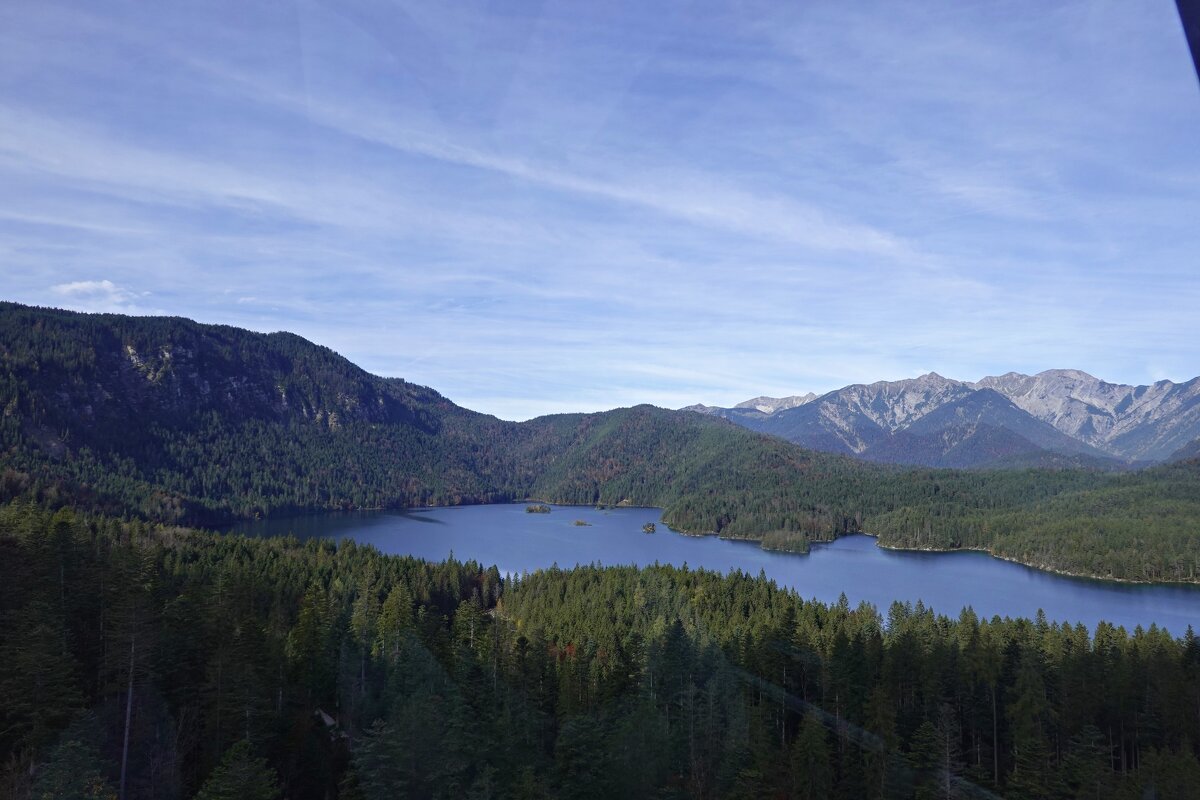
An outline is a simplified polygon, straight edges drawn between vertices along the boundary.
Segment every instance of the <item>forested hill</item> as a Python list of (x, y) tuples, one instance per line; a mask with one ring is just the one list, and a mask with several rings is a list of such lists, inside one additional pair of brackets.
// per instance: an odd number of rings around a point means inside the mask
[[(94, 492), (98, 501), (141, 512), (153, 518), (193, 521), (298, 508), (383, 504), (385, 494), (401, 504), (432, 499), (439, 487), (417, 487), (436, 454), (416, 452), (440, 435), (444, 417), (459, 410), (431, 389), (372, 376), (331, 351), (288, 333), (260, 334), (224, 326), (201, 325), (185, 319), (80, 314), (4, 304), (0, 307), (0, 396), (6, 460), (17, 469)], [(366, 457), (380, 454), (353, 445), (369, 431), (383, 432), (397, 455), (379, 464), (380, 474), (370, 475)], [(407, 486), (387, 486), (383, 472), (403, 469)]]
[(454, 407), (431, 389), (371, 375), (334, 352), (290, 333), (261, 334), (227, 326), (203, 325), (184, 318), (83, 314), (0, 303), (1, 338), (9, 401), (52, 433), (62, 431), (80, 438), (77, 444), (107, 448), (137, 432), (121, 428), (134, 414), (145, 425), (183, 426), (206, 414), (218, 414), (227, 421), (267, 420), (283, 423), (299, 419), (332, 428), (355, 422), (405, 424), (435, 431), (436, 416)]
[(215, 524), (235, 518), (311, 509), (394, 507), (504, 501), (529, 497), (573, 503), (630, 503), (664, 506), (675, 523), (685, 529), (748, 536), (778, 529), (821, 536), (856, 528), (862, 518), (845, 491), (864, 476), (883, 472), (842, 457), (814, 454), (722, 421), (645, 406), (596, 414), (555, 415), (518, 424), (462, 409), (429, 388), (371, 375), (330, 350), (291, 334), (265, 334), (177, 319), (82, 314), (4, 304), (0, 305), (0, 408), (6, 494), (62, 494), (104, 511), (136, 513), (158, 521)]
[(981, 472), (898, 468), (813, 451), (706, 416), (642, 406), (595, 414), (554, 415), (516, 424), (460, 408), (431, 389), (370, 375), (330, 350), (290, 334), (263, 334), (180, 319), (80, 314), (4, 303), (0, 313), (0, 499), (18, 497), (165, 522), (216, 525), (242, 518), (309, 510), (500, 502), (527, 498), (570, 503), (626, 503), (664, 507), (665, 520), (677, 529), (764, 540), (765, 546), (804, 550), (809, 542), (860, 529), (879, 534), (886, 545), (931, 548), (978, 547), (1031, 564), (1076, 573), (1139, 580), (1197, 580), (1200, 576), (1200, 463), (1193, 461), (1118, 476), (1078, 469)]

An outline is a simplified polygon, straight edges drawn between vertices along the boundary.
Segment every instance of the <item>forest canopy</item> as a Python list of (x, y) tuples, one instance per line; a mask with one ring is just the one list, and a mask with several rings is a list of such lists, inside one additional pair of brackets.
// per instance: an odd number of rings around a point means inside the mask
[(474, 562), (429, 563), (326, 540), (260, 539), (216, 535), (16, 502), (0, 507), (0, 746), (3, 792), (11, 797), (252, 798), (519, 797), (831, 797), (1184, 798), (1200, 783), (1200, 643), (1191, 630), (1179, 640), (1152, 626), (1131, 632), (1102, 623), (1094, 631), (1044, 620), (979, 619), (969, 608), (949, 617), (924, 607), (896, 604), (886, 611), (810, 602), (764, 578), (665, 566), (557, 569), (510, 577)]

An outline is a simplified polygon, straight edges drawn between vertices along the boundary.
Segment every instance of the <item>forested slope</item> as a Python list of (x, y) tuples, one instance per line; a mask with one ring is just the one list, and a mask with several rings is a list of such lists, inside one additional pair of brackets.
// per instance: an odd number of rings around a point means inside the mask
[[(134, 510), (153, 518), (213, 522), (233, 517), (305, 509), (486, 501), (504, 498), (528, 479), (505, 458), (504, 434), (512, 427), (460, 409), (430, 389), (372, 376), (329, 350), (289, 334), (261, 334), (178, 319), (76, 314), (8, 305), (0, 306), (0, 398), (5, 409), (2, 425), (6, 464), (37, 479), (68, 484), (69, 494), (85, 487), (100, 503)], [(480, 442), (496, 443), (481, 453)]]
[[(948, 498), (944, 503), (900, 507), (870, 519), (871, 529), (880, 533), (882, 543), (894, 547), (949, 549), (964, 547), (986, 550), (1027, 564), (1077, 574), (1140, 581), (1164, 580), (1194, 582), (1200, 577), (1200, 461), (1166, 465), (1097, 481), (1070, 471), (997, 474), (983, 486), (969, 487), (964, 498)], [(959, 480), (970, 473), (957, 473), (951, 477)]]
[(431, 389), (368, 374), (334, 352), (290, 334), (264, 334), (176, 319), (79, 314), (4, 303), (0, 313), (0, 498), (24, 497), (165, 522), (216, 526), (239, 518), (313, 510), (498, 502), (527, 498), (572, 503), (658, 505), (676, 529), (763, 540), (766, 546), (804, 551), (809, 543), (859, 529), (877, 533), (887, 545), (913, 547), (980, 547), (1016, 559), (1064, 571), (1138, 580), (1197, 580), (1200, 551), (1200, 464), (1191, 461), (1122, 476), (1081, 469), (965, 471), (898, 468), (815, 452), (702, 415), (643, 406), (595, 414), (553, 415), (515, 424), (460, 408)]
[(1101, 624), (1095, 632), (1038, 621), (939, 617), (926, 608), (895, 605), (883, 619), (872, 609), (812, 604), (764, 579), (667, 567), (551, 570), (505, 582), (495, 569), (468, 562), (425, 563), (347, 544), (222, 536), (47, 509), (23, 502), (0, 507), (0, 792), (16, 799), (54, 797), (201, 798), (382, 800), (386, 798), (833, 797), (1188, 798), (1200, 782), (1195, 746), (1200, 740), (1200, 643), (1191, 632), (1179, 640), (1153, 628), (1132, 633)]

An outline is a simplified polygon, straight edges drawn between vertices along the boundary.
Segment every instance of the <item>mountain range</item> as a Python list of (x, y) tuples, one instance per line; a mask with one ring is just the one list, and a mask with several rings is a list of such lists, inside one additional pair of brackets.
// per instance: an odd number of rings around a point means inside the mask
[(1200, 377), (1181, 383), (1165, 381), (1139, 386), (1108, 383), (1081, 371), (1063, 369), (1028, 375), (1013, 372), (972, 382), (947, 379), (933, 372), (913, 379), (851, 385), (819, 396), (811, 394), (777, 398), (760, 396), (728, 408), (694, 405), (684, 409), (726, 419), (756, 431), (771, 434), (815, 450), (850, 455), (870, 461), (949, 468), (1078, 466), (1117, 470), (1191, 457), (1200, 452)]

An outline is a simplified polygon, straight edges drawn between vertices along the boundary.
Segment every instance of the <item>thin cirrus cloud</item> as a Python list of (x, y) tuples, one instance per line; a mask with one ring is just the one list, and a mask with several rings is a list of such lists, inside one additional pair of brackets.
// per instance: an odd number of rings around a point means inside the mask
[(645, 402), (671, 406), (797, 393), (933, 370), (956, 377), (1074, 366), (1119, 382), (1192, 377), (1200, 339), (1194, 259), (1198, 244), (1200, 99), (1173, 9), (1075, 2), (995, 8), (936, 4), (661, 4), (548, 2), (536, 7), (372, 1), (213, 4), (171, 9), (117, 1), (100, 14), (88, 3), (16, 1), (0, 10), (0, 263), (9, 299), (95, 311), (178, 314), (262, 330), (288, 329), (329, 345), (373, 371), (429, 384), (465, 405), (511, 418)]
[(316, 100), (311, 95), (297, 96), (264, 85), (252, 76), (234, 73), (202, 60), (191, 64), (243, 88), (257, 101), (291, 111), (307, 120), (351, 137), (379, 144), (400, 152), (495, 173), (562, 192), (594, 196), (682, 220), (785, 241), (793, 241), (815, 249), (844, 250), (887, 256), (903, 253), (905, 244), (887, 233), (861, 224), (838, 220), (818, 209), (785, 196), (764, 196), (720, 183), (710, 175), (682, 172), (663, 174), (652, 185), (637, 175), (624, 174), (598, 178), (550, 167), (525, 159), (493, 154), (452, 140), (447, 134), (424, 135), (388, 124), (380, 109), (366, 108), (357, 109)]
[(133, 292), (116, 285), (112, 281), (106, 279), (77, 281), (50, 286), (51, 292), (70, 305), (84, 311), (135, 314), (150, 312), (138, 301), (144, 299)]

